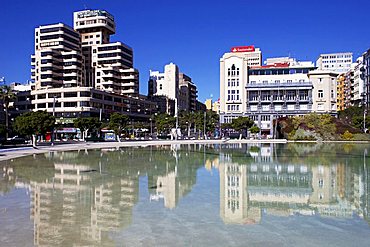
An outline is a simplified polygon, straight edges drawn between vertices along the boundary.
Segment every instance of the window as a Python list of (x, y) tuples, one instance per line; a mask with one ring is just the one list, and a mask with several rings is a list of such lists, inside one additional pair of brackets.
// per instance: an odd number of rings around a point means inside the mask
[(64, 95), (65, 98), (72, 97), (77, 97), (77, 92), (65, 92)]
[(80, 97), (90, 97), (91, 95), (91, 93), (86, 91), (81, 91), (80, 93)]
[(323, 179), (319, 179), (318, 183), (320, 188), (323, 188), (324, 184), (324, 183)]
[(64, 102), (64, 107), (77, 107), (77, 102)]
[(318, 90), (318, 98), (323, 98), (324, 97), (324, 93), (323, 90)]

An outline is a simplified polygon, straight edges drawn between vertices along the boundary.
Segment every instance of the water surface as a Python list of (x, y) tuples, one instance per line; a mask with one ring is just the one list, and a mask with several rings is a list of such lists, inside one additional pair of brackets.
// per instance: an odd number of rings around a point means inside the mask
[(370, 246), (370, 160), (368, 154), (369, 144), (290, 144), (278, 145), (272, 144), (246, 145), (225, 145), (183, 145), (96, 150), (83, 150), (72, 152), (58, 152), (26, 157), (0, 163), (0, 246), (197, 246)]

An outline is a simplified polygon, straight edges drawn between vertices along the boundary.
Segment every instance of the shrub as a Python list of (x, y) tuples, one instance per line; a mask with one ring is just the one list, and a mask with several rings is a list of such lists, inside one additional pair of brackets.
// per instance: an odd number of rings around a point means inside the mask
[(354, 136), (352, 133), (347, 130), (341, 135), (342, 139), (347, 140), (353, 140)]

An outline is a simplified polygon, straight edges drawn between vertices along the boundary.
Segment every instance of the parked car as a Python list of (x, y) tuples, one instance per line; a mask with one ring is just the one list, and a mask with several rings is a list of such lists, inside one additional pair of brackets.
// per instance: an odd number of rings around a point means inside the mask
[(7, 139), (2, 142), (3, 145), (10, 145), (23, 144), (27, 144), (27, 143), (26, 139), (22, 137), (15, 136), (11, 138), (9, 138)]

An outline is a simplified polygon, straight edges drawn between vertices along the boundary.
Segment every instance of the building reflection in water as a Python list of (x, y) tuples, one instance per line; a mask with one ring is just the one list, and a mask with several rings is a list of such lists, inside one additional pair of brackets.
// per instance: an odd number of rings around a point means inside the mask
[[(329, 159), (319, 160), (316, 150), (320, 150), (320, 144), (305, 147), (305, 154), (311, 150), (311, 155), (307, 156), (300, 154), (296, 156), (284, 149), (279, 151), (279, 147), (272, 144), (266, 145), (251, 145), (245, 146), (241, 149), (239, 145), (223, 145), (220, 155), (219, 173), (220, 177), (220, 216), (226, 224), (251, 224), (260, 223), (263, 215), (288, 216), (297, 214), (309, 216), (318, 214), (322, 217), (335, 217), (350, 218), (358, 215), (369, 222), (369, 182), (368, 178), (369, 168), (366, 163), (366, 152), (362, 158), (357, 155), (338, 158), (335, 154)], [(240, 158), (240, 156), (249, 156), (250, 160)], [(238, 154), (229, 150), (239, 150)]]
[(220, 217), (225, 224), (260, 224), (266, 215), (281, 216), (286, 217), (296, 215), (350, 218), (357, 215), (370, 223), (370, 189), (369, 178), (370, 168), (367, 164), (367, 150), (360, 146), (331, 146), (327, 144), (303, 145), (260, 145), (227, 144), (202, 146), (194, 145), (167, 146), (140, 148), (128, 148), (117, 150), (88, 151), (52, 153), (42, 156), (23, 158), (2, 166), (2, 177), (0, 181), (0, 193), (5, 194), (13, 187), (29, 188), (31, 199), (31, 217), (34, 222), (34, 244), (40, 246), (67, 246), (71, 243), (78, 245), (98, 245), (115, 246), (111, 233), (121, 231), (132, 224), (132, 213), (139, 196), (139, 177), (144, 176), (148, 178), (149, 203), (161, 203), (168, 209), (175, 209), (181, 200), (189, 193), (197, 182), (197, 172), (203, 165), (209, 173), (219, 172), (220, 187)]
[(31, 194), (31, 217), (34, 221), (34, 241), (35, 245), (68, 245), (68, 241), (87, 245), (100, 243), (104, 242), (107, 245), (115, 245), (110, 239), (108, 233), (114, 231), (127, 227), (131, 224), (132, 216), (132, 209), (137, 200), (138, 194), (138, 190), (137, 179), (128, 176), (122, 177), (101, 177), (97, 170), (88, 165), (83, 165), (70, 163), (54, 162), (55, 173), (52, 179), (42, 182), (36, 182), (32, 181), (30, 184)]
[[(34, 223), (34, 244), (38, 246), (68, 246), (72, 243), (76, 245), (94, 245), (115, 246), (116, 244), (111, 238), (113, 232), (120, 231), (131, 225), (133, 208), (138, 201), (139, 187), (139, 176), (148, 176), (148, 189), (152, 199), (164, 199), (164, 207), (171, 209), (175, 208), (180, 200), (190, 192), (196, 183), (196, 172), (204, 163), (204, 153), (200, 151), (198, 145), (188, 145), (179, 150), (179, 146), (164, 146), (141, 149), (135, 148), (128, 148), (120, 150), (110, 149), (99, 151), (88, 151), (51, 153), (41, 156), (23, 158), (16, 162), (2, 167), (2, 173), (4, 178), (0, 180), (0, 187), (5, 193), (15, 186), (26, 188), (30, 192), (31, 202), (31, 218)], [(32, 163), (38, 165), (28, 166)]]
[(151, 170), (148, 176), (148, 184), (150, 192), (150, 201), (163, 201), (163, 203), (166, 208), (173, 209), (177, 206), (179, 200), (189, 193), (196, 182), (196, 173), (199, 167), (200, 168), (202, 163), (199, 162), (204, 154), (199, 148), (201, 146), (195, 145), (182, 145), (174, 144), (176, 145), (164, 146), (160, 149), (171, 150), (171, 159), (167, 159), (162, 166), (162, 171), (159, 169)]

